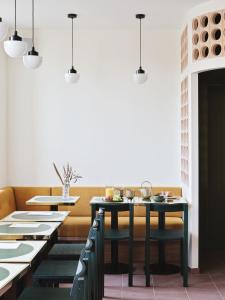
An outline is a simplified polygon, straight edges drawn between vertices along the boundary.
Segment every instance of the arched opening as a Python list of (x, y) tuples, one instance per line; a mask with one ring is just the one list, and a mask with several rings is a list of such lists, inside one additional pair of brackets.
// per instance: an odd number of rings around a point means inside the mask
[(200, 268), (205, 270), (213, 265), (214, 267), (219, 261), (219, 257), (225, 253), (225, 69), (204, 72), (199, 74), (199, 244), (199, 258)]

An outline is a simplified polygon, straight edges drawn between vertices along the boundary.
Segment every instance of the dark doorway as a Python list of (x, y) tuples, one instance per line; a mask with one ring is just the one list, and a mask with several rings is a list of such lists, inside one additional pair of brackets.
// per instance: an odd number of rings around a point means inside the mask
[(204, 269), (207, 265), (215, 256), (225, 252), (225, 69), (210, 71), (199, 74), (199, 223), (200, 251), (199, 255), (200, 263), (200, 268)]

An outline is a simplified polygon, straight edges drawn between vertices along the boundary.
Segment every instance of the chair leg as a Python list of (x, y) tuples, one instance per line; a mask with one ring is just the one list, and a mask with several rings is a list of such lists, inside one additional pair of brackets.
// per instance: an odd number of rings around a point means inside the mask
[(129, 245), (128, 244), (129, 249), (129, 269), (128, 273), (129, 271), (128, 278), (128, 283), (129, 287), (133, 286), (133, 240), (131, 236), (129, 239), (129, 243), (128, 241)]
[(183, 277), (183, 271), (184, 263), (182, 262), (184, 262), (183, 247), (183, 241), (181, 238), (180, 245), (180, 272)]
[(150, 285), (150, 258), (149, 260), (150, 256), (150, 241), (148, 237), (146, 237), (145, 246), (145, 268), (146, 282), (146, 286), (149, 287)]
[(188, 287), (188, 243), (184, 238), (183, 243), (183, 285), (184, 287)]

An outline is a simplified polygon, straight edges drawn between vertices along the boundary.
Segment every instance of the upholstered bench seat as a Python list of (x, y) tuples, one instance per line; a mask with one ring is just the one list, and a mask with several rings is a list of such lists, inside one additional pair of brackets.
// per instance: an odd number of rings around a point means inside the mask
[[(105, 192), (105, 187), (72, 187), (69, 194), (80, 196), (80, 199), (75, 206), (59, 206), (59, 210), (71, 211), (69, 215), (65, 220), (59, 230), (59, 238), (77, 238), (82, 240), (86, 240), (89, 229), (91, 225), (91, 210), (90, 201), (93, 196), (104, 196)], [(3, 218), (15, 210), (49, 210), (50, 206), (30, 206), (26, 205), (26, 201), (35, 196), (40, 195), (62, 195), (62, 189), (55, 187), (9, 187), (0, 189), (0, 219)], [(136, 206), (134, 210), (134, 238), (143, 240), (145, 237), (145, 206)], [(181, 229), (183, 225), (181, 213), (167, 213), (166, 222), (166, 228), (176, 230)], [(174, 195), (181, 196), (182, 194), (181, 188), (177, 187), (158, 187), (153, 189), (154, 193), (158, 193), (162, 191), (171, 191)], [(123, 229), (128, 228), (128, 212), (119, 212), (119, 227)], [(157, 213), (153, 212), (151, 215), (151, 224), (153, 229), (157, 229), (158, 223), (158, 218)], [(111, 218), (109, 212), (106, 213), (105, 224), (107, 229), (110, 228)], [(139, 187), (129, 187), (135, 190), (136, 196), (140, 195)]]
[[(77, 216), (68, 216), (59, 230), (59, 237), (76, 237), (80, 239), (86, 239), (91, 222), (91, 217), (81, 216), (75, 217)], [(134, 217), (134, 237), (137, 239), (143, 239), (145, 235), (145, 217)], [(178, 217), (166, 217), (166, 229), (181, 229), (183, 225), (182, 218)], [(129, 218), (121, 216), (119, 219), (119, 227), (122, 229), (128, 228)], [(158, 217), (151, 217), (151, 225), (153, 229), (157, 229), (158, 225)], [(111, 219), (108, 215), (105, 219), (105, 223), (106, 229), (109, 229), (111, 224)]]

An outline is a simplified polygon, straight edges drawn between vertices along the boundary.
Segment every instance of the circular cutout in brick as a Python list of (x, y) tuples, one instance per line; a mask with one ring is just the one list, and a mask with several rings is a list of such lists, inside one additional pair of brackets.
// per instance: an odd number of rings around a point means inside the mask
[(193, 35), (193, 37), (192, 41), (194, 45), (197, 45), (199, 41), (199, 35), (197, 33)]
[(192, 26), (193, 30), (197, 30), (199, 25), (198, 20), (199, 19), (194, 19), (192, 23)]
[(201, 50), (202, 57), (206, 58), (209, 54), (209, 48), (206, 46), (204, 46)]
[(212, 32), (212, 38), (215, 40), (219, 40), (221, 36), (221, 30), (219, 29), (214, 29)]
[(201, 38), (202, 42), (207, 42), (208, 40), (209, 35), (207, 31), (203, 31), (201, 34)]
[(212, 16), (212, 22), (215, 24), (219, 24), (221, 21), (221, 14), (219, 13), (214, 13)]
[(196, 47), (193, 51), (193, 58), (194, 60), (198, 60), (199, 56), (199, 51)]
[(214, 46), (213, 44), (212, 50), (211, 50), (213, 55), (218, 56), (221, 54), (222, 48), (220, 44), (215, 44)]
[(201, 21), (201, 26), (205, 28), (206, 27), (208, 26), (208, 17), (206, 16), (204, 16), (202, 17), (200, 23)]

